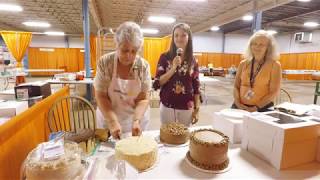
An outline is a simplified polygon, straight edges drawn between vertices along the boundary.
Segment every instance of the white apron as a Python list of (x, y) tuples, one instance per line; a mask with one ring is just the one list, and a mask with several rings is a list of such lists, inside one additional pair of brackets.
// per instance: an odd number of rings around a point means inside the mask
[[(111, 101), (113, 111), (114, 111), (117, 116), (119, 122), (121, 126), (122, 133), (128, 133), (132, 131), (133, 118), (134, 112), (134, 105), (135, 105), (134, 101), (135, 99), (141, 91), (141, 81), (138, 75), (138, 70), (134, 68), (134, 74), (135, 78), (132, 80), (125, 80), (117, 77), (117, 55), (114, 59), (114, 64), (112, 78), (110, 85), (108, 89), (108, 95)], [(96, 115), (97, 113), (97, 128), (107, 128), (107, 124), (103, 115), (101, 111), (97, 107)], [(141, 130), (145, 130), (149, 122), (150, 116), (150, 107), (148, 107), (143, 117), (140, 121)]]
[(185, 125), (186, 127), (190, 127), (192, 124), (192, 115), (193, 111), (192, 109), (188, 110), (181, 110), (167, 107), (161, 103), (160, 104), (160, 118), (161, 124), (164, 124), (177, 121), (178, 122)]

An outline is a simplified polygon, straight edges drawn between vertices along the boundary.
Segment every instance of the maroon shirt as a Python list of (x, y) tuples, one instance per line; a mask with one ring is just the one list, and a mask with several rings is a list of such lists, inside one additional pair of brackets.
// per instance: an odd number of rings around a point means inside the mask
[(164, 85), (160, 87), (159, 77), (168, 72), (171, 67), (171, 60), (167, 57), (165, 53), (160, 56), (160, 58), (157, 67), (156, 77), (153, 85), (154, 89), (160, 89), (160, 100), (163, 105), (169, 108), (172, 108), (184, 110), (192, 109), (194, 106), (194, 95), (199, 93), (200, 82), (199, 79), (199, 69), (198, 64), (194, 57), (191, 63), (191, 69), (188, 74), (188, 66), (186, 61), (183, 61), (182, 65), (178, 67), (174, 74)]

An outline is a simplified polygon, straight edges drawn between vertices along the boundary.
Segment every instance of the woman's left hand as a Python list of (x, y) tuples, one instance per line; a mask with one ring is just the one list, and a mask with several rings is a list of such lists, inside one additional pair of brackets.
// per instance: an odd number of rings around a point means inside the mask
[(193, 110), (195, 111), (192, 112), (192, 122), (190, 123), (194, 124), (198, 122), (199, 118), (199, 109), (197, 108)]
[(132, 136), (140, 136), (141, 134), (141, 129), (139, 121), (134, 121), (132, 127)]

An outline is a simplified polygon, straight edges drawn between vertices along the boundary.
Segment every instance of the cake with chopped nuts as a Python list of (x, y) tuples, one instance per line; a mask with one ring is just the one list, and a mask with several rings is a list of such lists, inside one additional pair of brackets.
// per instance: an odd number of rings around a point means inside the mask
[(194, 165), (202, 169), (207, 170), (213, 170), (215, 171), (222, 170), (228, 167), (229, 159), (227, 155), (228, 149), (229, 138), (222, 133), (218, 131), (211, 129), (202, 129), (191, 132), (190, 139), (189, 150), (187, 156), (188, 160)]
[(171, 144), (176, 145), (183, 144), (187, 142), (189, 138), (189, 132), (188, 128), (184, 125), (176, 122), (172, 122), (172, 123), (163, 124), (160, 129), (160, 141), (167, 144)]

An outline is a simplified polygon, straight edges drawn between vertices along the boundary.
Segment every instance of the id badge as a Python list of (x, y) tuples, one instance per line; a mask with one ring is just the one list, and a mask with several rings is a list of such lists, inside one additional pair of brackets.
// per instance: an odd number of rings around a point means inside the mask
[(250, 88), (245, 95), (245, 98), (249, 100), (253, 97), (255, 93), (254, 94), (254, 90), (253, 92)]

